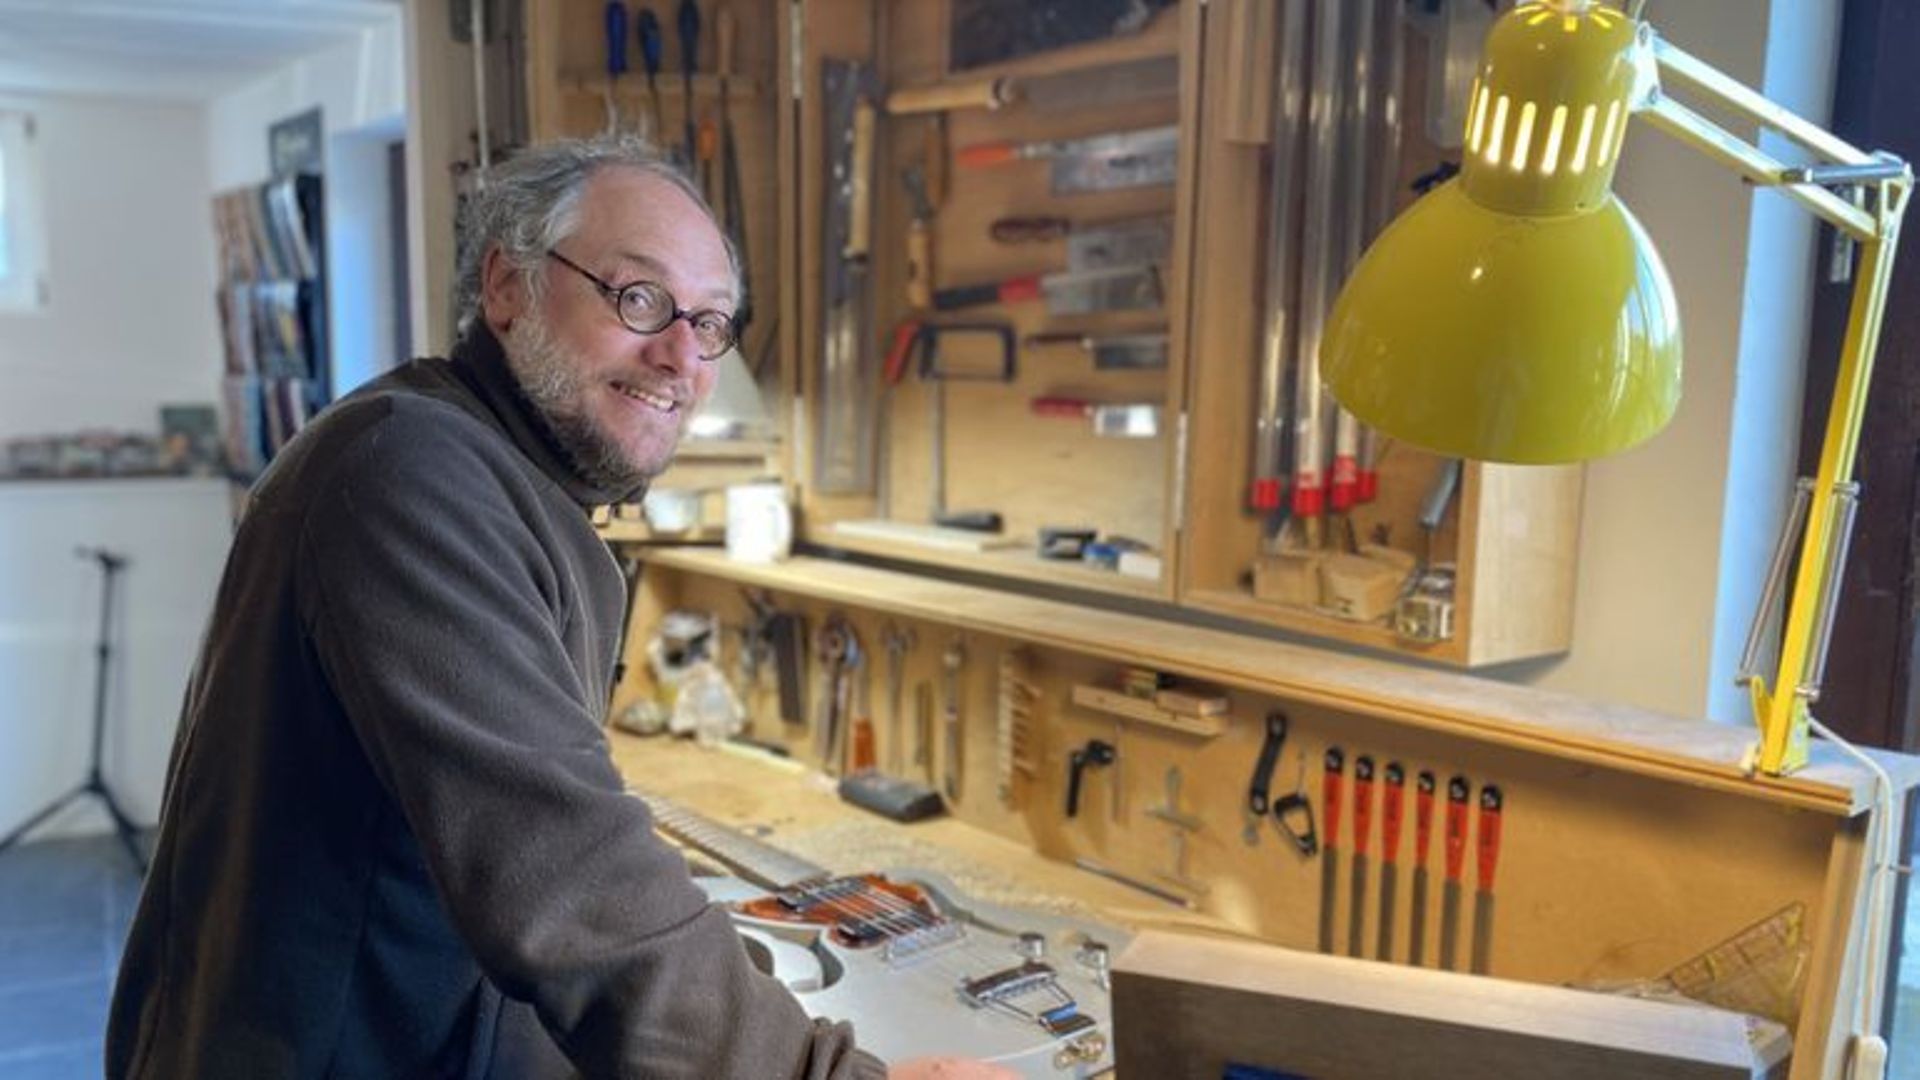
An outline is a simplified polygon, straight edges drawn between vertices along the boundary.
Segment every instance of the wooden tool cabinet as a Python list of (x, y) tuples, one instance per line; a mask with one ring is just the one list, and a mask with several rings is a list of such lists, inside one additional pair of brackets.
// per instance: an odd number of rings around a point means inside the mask
[[(619, 687), (613, 709), (654, 691), (643, 657), (647, 630), (671, 608), (716, 612), (728, 626), (744, 622), (748, 589), (818, 626), (831, 614), (847, 619), (871, 658), (862, 671), (882, 764), (893, 751), (881, 633), (889, 625), (912, 630), (918, 643), (906, 658), (907, 739), (918, 685), (939, 686), (941, 651), (955, 639), (965, 646), (962, 788), (950, 807), (958, 820), (1067, 864), (1084, 858), (1188, 898), (1197, 913), (1278, 946), (1315, 950), (1323, 854), (1305, 857), (1266, 819), (1246, 842), (1244, 804), (1270, 712), (1284, 713), (1291, 728), (1272, 781), (1274, 796), (1302, 787), (1324, 828), (1320, 760), (1330, 745), (1343, 749), (1348, 765), (1333, 925), (1337, 950), (1347, 942), (1353, 811), (1352, 762), (1359, 754), (1404, 766), (1408, 779), (1399, 857), (1395, 963), (1406, 963), (1416, 773), (1434, 770), (1442, 790), (1454, 774), (1504, 790), (1504, 835), (1494, 885), (1490, 975), (1535, 983), (1597, 985), (1657, 977), (1794, 905), (1804, 955), (1776, 1010), (1795, 1037), (1794, 1078), (1836, 1076), (1864, 954), (1886, 955), (1889, 929), (1864, 925), (1865, 845), (1887, 822), (1871, 809), (1872, 779), (1823, 743), (1809, 769), (1784, 779), (1750, 779), (1738, 764), (1749, 733), (1525, 688), (1366, 660), (848, 563), (804, 557), (771, 567), (734, 564), (717, 552), (682, 548), (648, 552), (628, 643), (629, 679)], [(1078, 704), (1080, 687), (1116, 688), (1122, 665), (1139, 665), (1224, 691), (1231, 706), (1208, 730), (1184, 730)], [(750, 693), (751, 733), (817, 766), (809, 728), (782, 723), (770, 677)], [(1078, 816), (1066, 818), (1063, 804), (1068, 753), (1095, 736), (1117, 744), (1119, 761), (1085, 779)], [(1371, 875), (1361, 935), (1371, 958), (1378, 928), (1382, 806), (1376, 782)], [(1177, 811), (1199, 823), (1185, 837), (1185, 867), (1173, 865), (1172, 828), (1161, 816), (1170, 768), (1182, 775)], [(1430, 851), (1427, 965), (1435, 965), (1444, 852), (1438, 822)], [(1003, 671), (1030, 687), (1018, 730), (1002, 731)], [(1469, 835), (1459, 947), (1464, 969), (1473, 908), (1474, 841)], [(1920, 760), (1880, 755), (1903, 795), (1920, 777)], [(943, 771), (945, 741), (935, 737), (927, 775)], [(722, 660), (731, 673), (734, 637), (728, 632)], [(819, 686), (809, 657), (808, 703)]]
[[(998, 579), (1077, 589), (1090, 601), (1181, 605), (1255, 624), (1468, 667), (1564, 651), (1569, 645), (1581, 471), (1467, 465), (1458, 501), (1434, 537), (1433, 557), (1457, 566), (1453, 636), (1441, 642), (1409, 642), (1382, 621), (1362, 623), (1254, 597), (1249, 574), (1263, 547), (1261, 519), (1244, 507), (1254, 422), (1276, 37), (1270, 0), (1187, 0), (1161, 12), (1140, 32), (951, 75), (947, 69), (947, 0), (729, 0), (738, 28), (728, 95), (743, 172), (754, 318), (744, 344), (784, 434), (773, 461), (795, 494), (802, 543)], [(932, 322), (1005, 320), (1015, 333), (1168, 331), (1168, 364), (1163, 370), (1099, 370), (1074, 346), (1021, 346), (1013, 380), (945, 383), (945, 506), (1000, 511), (1012, 546), (957, 551), (841, 525), (883, 519), (911, 525), (927, 522), (932, 483), (931, 384), (911, 373), (871, 401), (883, 433), (873, 494), (823, 494), (813, 482), (813, 431), (821, 401), (822, 222), (826, 191), (820, 62), (831, 56), (871, 62), (883, 92), (993, 75), (1041, 76), (1153, 56), (1177, 59), (1180, 89), (1174, 99), (1064, 111), (1011, 107), (879, 117), (873, 176), (869, 361), (876, 370), (908, 308), (906, 239), (912, 213), (901, 170), (927, 160), (928, 141), (944, 122), (948, 192), (933, 218), (934, 285), (972, 284), (1064, 266), (1063, 241), (1008, 245), (990, 239), (987, 225), (1008, 214), (1057, 214), (1082, 224), (1164, 214), (1173, 220), (1172, 257), (1163, 269), (1164, 311), (1051, 317), (1040, 302), (939, 313)], [(1180, 126), (1178, 177), (1172, 186), (1053, 197), (1044, 160), (960, 170), (955, 150), (987, 140), (1073, 137), (1171, 123)], [(526, 4), (530, 117), (536, 137), (597, 132), (606, 126), (602, 7), (596, 0)], [(1441, 462), (1410, 447), (1392, 447), (1382, 460), (1382, 498), (1354, 512), (1354, 533), (1365, 540), (1383, 528), (1391, 546), (1413, 553), (1422, 547), (1415, 511)], [(1041, 526), (1081, 526), (1146, 543), (1158, 556), (1158, 576), (1140, 577), (1036, 553)], [(1098, 438), (1085, 421), (1034, 416), (1029, 401), (1047, 395), (1162, 405), (1160, 433), (1152, 438)], [(680, 141), (684, 102), (671, 0), (654, 0), (668, 39), (658, 88), (667, 140)], [(716, 5), (709, 3), (693, 96), (696, 115), (717, 115)], [(637, 46), (629, 45), (631, 69), (614, 91), (629, 128), (651, 112)], [(1409, 179), (1434, 165), (1440, 154), (1414, 131), (1405, 140), (1402, 171)], [(1425, 37), (1407, 32), (1409, 106), (1423, 84)], [(949, 362), (976, 369), (992, 359), (960, 342)]]
[[(983, 310), (1030, 331), (1169, 329), (1165, 370), (1097, 372), (1071, 348), (1022, 348), (1013, 382), (950, 383), (946, 392), (947, 506), (998, 509), (1019, 547), (960, 552), (842, 532), (837, 525), (879, 516), (876, 495), (823, 495), (811, 481), (820, 346), (824, 129), (818, 70), (823, 57), (866, 59), (888, 90), (946, 80), (947, 0), (731, 0), (739, 31), (729, 95), (745, 180), (754, 322), (745, 342), (783, 427), (777, 447), (755, 447), (726, 468), (776, 466), (793, 490), (809, 555), (775, 566), (734, 565), (712, 549), (646, 549), (614, 713), (655, 692), (643, 654), (650, 631), (669, 609), (711, 611), (721, 618), (729, 671), (751, 591), (816, 628), (837, 615), (861, 638), (869, 661), (859, 673), (882, 764), (899, 748), (886, 693), (884, 631), (909, 628), (918, 642), (905, 664), (905, 731), (914, 732), (917, 696), (932, 695), (938, 732), (942, 650), (962, 643), (962, 756), (953, 822), (1067, 865), (1082, 858), (1184, 897), (1203, 919), (1294, 950), (1317, 947), (1322, 854), (1304, 856), (1266, 819), (1244, 838), (1249, 780), (1272, 712), (1290, 724), (1272, 793), (1303, 791), (1324, 828), (1320, 758), (1337, 746), (1349, 762), (1332, 924), (1337, 944), (1349, 933), (1353, 759), (1401, 763), (1408, 778), (1397, 878), (1401, 921), (1411, 900), (1414, 778), (1423, 770), (1500, 786), (1506, 798), (1490, 974), (1528, 982), (1592, 984), (1657, 977), (1767, 919), (1796, 928), (1803, 969), (1775, 1010), (1795, 1036), (1794, 1078), (1833, 1076), (1843, 1050), (1864, 956), (1886, 954), (1889, 930), (1864, 924), (1867, 846), (1889, 822), (1872, 809), (1870, 777), (1822, 746), (1811, 767), (1787, 779), (1751, 779), (1739, 767), (1748, 732), (1163, 620), (1179, 608), (1465, 667), (1545, 654), (1568, 647), (1581, 472), (1468, 465), (1432, 555), (1458, 568), (1454, 635), (1442, 643), (1413, 645), (1388, 628), (1255, 599), (1246, 579), (1263, 546), (1261, 523), (1242, 506), (1251, 444), (1272, 102), (1273, 7), (1267, 0), (1183, 0), (1136, 34), (969, 72), (1042, 75), (1153, 55), (1179, 59), (1176, 99), (1086, 112), (955, 111), (945, 119), (949, 147), (1000, 138), (1065, 137), (1174, 122), (1182, 138), (1172, 187), (1052, 199), (1043, 162), (951, 176), (934, 224), (936, 286), (966, 284), (1059, 267), (1062, 245), (997, 246), (985, 227), (1002, 214), (1049, 212), (1093, 222), (1164, 212), (1175, 221), (1164, 318), (1114, 314), (1049, 321), (1037, 304)], [(606, 124), (599, 2), (526, 4), (528, 103), (536, 137), (594, 132)], [(873, 195), (871, 362), (877, 366), (902, 316), (910, 207), (898, 174), (923, 157), (931, 116), (880, 117)], [(872, 402), (887, 417), (881, 462), (892, 520), (921, 523), (929, 500), (928, 384), (911, 375)], [(1031, 538), (1041, 525), (1082, 525), (1148, 542), (1162, 555), (1159, 576), (1146, 579), (1037, 557)], [(1414, 509), (1442, 462), (1400, 446), (1383, 458), (1382, 499), (1355, 515), (1355, 531), (1409, 549), (1419, 542)], [(1162, 435), (1148, 440), (1098, 439), (1083, 425), (1030, 415), (1029, 398), (1052, 394), (1164, 403)], [(1225, 713), (1195, 721), (1116, 698), (1126, 665), (1159, 671), (1226, 695)], [(753, 734), (817, 765), (808, 723), (785, 724), (768, 675), (748, 693)], [(679, 140), (684, 101), (669, 1), (654, 0), (669, 37), (659, 89), (667, 139)], [(1064, 814), (1068, 758), (1095, 737), (1118, 746), (1117, 762), (1086, 773), (1078, 815)], [(1439, 826), (1431, 839), (1427, 963), (1436, 953), (1445, 854)], [(616, 92), (628, 122), (651, 110), (636, 48)], [(711, 4), (694, 107), (718, 107)], [(1375, 808), (1371, 889), (1361, 905), (1363, 941), (1377, 939), (1380, 810)], [(1432, 167), (1438, 153), (1410, 135), (1400, 165), (1408, 179)], [(661, 481), (697, 487), (717, 476), (704, 453)], [(1469, 950), (1474, 870), (1470, 840), (1458, 948)], [(1920, 777), (1920, 762), (1883, 757), (1903, 797)], [(905, 770), (939, 784), (947, 752), (936, 735), (927, 765)], [(1423, 87), (1424, 42), (1408, 37), (1409, 89)], [(1068, 588), (1065, 601), (1022, 595), (1022, 583)], [(811, 715), (818, 687), (810, 652), (802, 710)], [(610, 539), (648, 538), (617, 518)], [(893, 570), (839, 555), (880, 556)], [(1183, 831), (1155, 809), (1198, 824)]]

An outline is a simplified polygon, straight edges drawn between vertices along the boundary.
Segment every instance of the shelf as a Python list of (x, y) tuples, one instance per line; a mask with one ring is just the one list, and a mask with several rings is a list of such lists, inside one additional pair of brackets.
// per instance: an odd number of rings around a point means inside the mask
[(1206, 738), (1218, 737), (1225, 729), (1225, 718), (1218, 716), (1192, 716), (1174, 712), (1150, 701), (1106, 688), (1088, 685), (1075, 685), (1071, 691), (1071, 703), (1077, 707), (1118, 717), (1124, 720), (1166, 728), (1184, 734)]
[(1129, 576), (1074, 561), (1047, 559), (1039, 557), (1030, 541), (1013, 547), (974, 552), (953, 551), (914, 542), (842, 534), (830, 526), (808, 532), (804, 539), (819, 546), (899, 561), (926, 564), (1093, 592), (1158, 601), (1167, 598), (1163, 581)]
[[(1876, 783), (1870, 773), (1824, 742), (1815, 743), (1809, 767), (1789, 777), (1749, 777), (1740, 763), (1752, 736), (1747, 730), (1442, 671), (1432, 671), (1156, 619), (804, 555), (773, 565), (734, 563), (720, 551), (668, 547), (645, 555), (658, 568), (705, 575), (1158, 670), (1214, 685), (1246, 690), (1480, 742), (1830, 814), (1849, 816), (1868, 810)], [(1901, 792), (1920, 782), (1920, 759), (1872, 752)]]
[(1439, 662), (1457, 662), (1460, 647), (1457, 637), (1437, 642), (1409, 641), (1384, 624), (1351, 621), (1310, 609), (1257, 599), (1243, 590), (1191, 589), (1185, 593), (1182, 602), (1195, 609), (1322, 638), (1396, 654), (1410, 655)]

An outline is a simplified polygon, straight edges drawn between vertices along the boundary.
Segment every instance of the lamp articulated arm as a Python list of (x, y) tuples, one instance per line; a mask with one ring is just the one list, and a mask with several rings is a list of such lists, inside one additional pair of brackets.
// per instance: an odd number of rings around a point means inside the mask
[[(1661, 74), (1687, 84), (1705, 98), (1802, 146), (1817, 160), (1807, 166), (1789, 166), (1662, 93), (1654, 82), (1639, 110), (1655, 126), (1760, 185), (1774, 188), (1860, 243), (1860, 256), (1816, 478), (1801, 482), (1790, 518), (1781, 537), (1736, 677), (1748, 688), (1761, 738), (1758, 768), (1768, 775), (1782, 775), (1806, 765), (1809, 709), (1819, 697), (1859, 490), (1852, 476), (1902, 219), (1913, 181), (1908, 163), (1891, 156), (1863, 151), (1784, 109), (1654, 35), (1650, 53)], [(1779, 604), (1797, 531), (1799, 547), (1774, 679), (1770, 685), (1760, 674), (1760, 656), (1766, 629)]]

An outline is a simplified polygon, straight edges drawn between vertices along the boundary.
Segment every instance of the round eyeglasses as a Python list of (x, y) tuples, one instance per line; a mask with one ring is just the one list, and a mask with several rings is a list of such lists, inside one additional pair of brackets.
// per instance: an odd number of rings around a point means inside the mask
[(713, 361), (737, 345), (739, 326), (735, 316), (714, 309), (686, 310), (679, 308), (674, 297), (664, 286), (650, 280), (640, 280), (616, 287), (556, 251), (549, 249), (546, 254), (592, 283), (614, 306), (617, 317), (626, 328), (643, 336), (662, 332), (677, 320), (685, 319), (692, 329), (702, 360)]

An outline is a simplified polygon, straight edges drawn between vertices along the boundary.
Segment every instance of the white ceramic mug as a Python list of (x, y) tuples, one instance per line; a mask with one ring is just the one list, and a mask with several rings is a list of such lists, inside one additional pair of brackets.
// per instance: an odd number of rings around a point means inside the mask
[(792, 540), (792, 516), (784, 487), (775, 481), (731, 486), (726, 490), (726, 548), (730, 558), (743, 562), (766, 563), (780, 561), (790, 553)]

